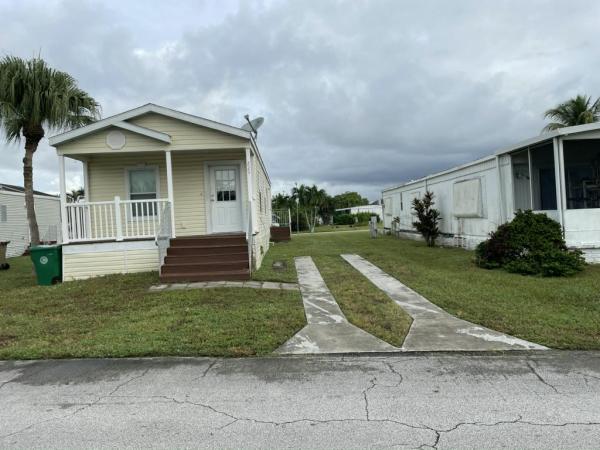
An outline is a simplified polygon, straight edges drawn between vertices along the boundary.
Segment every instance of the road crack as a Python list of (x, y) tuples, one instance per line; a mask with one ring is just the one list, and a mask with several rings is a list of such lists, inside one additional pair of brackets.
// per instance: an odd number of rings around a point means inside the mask
[(528, 360), (526, 363), (530, 370), (532, 374), (534, 374), (541, 383), (547, 386), (551, 389), (556, 393), (559, 394), (559, 392), (557, 388), (542, 377), (534, 366), (531, 361)]

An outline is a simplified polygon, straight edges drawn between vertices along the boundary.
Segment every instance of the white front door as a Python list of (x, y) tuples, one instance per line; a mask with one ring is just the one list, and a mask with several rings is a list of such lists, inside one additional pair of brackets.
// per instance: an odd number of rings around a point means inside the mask
[(241, 188), (239, 166), (235, 165), (220, 165), (218, 166), (211, 166), (209, 171), (210, 181), (210, 187), (211, 221), (213, 233), (226, 232), (235, 232), (243, 230), (242, 221), (242, 211)]

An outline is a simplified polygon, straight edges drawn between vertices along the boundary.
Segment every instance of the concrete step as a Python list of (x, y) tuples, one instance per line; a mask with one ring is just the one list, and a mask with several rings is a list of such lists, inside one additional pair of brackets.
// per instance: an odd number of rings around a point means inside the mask
[(163, 265), (161, 273), (164, 275), (166, 274), (181, 273), (208, 273), (217, 271), (220, 272), (230, 271), (247, 270), (249, 265), (248, 259), (243, 260), (225, 261), (220, 262), (186, 263), (172, 263)]
[(181, 273), (181, 272), (166, 274), (162, 274), (160, 277), (161, 282), (165, 283), (180, 282), (209, 281), (246, 281), (250, 280), (250, 272), (247, 270), (225, 271), (218, 271), (198, 273)]

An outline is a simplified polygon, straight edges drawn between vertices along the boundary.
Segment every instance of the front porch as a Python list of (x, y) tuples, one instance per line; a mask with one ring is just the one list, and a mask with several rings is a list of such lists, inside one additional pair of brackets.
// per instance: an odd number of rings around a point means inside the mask
[[(253, 238), (255, 234), (248, 182), (249, 153), (242, 149), (225, 149), (217, 151), (205, 151), (163, 152), (126, 152), (118, 154), (69, 154), (71, 158), (81, 161), (83, 165), (85, 200), (67, 203), (64, 169), (66, 156), (59, 155), (60, 172), (62, 231), (65, 260), (65, 280), (82, 278), (109, 273), (128, 273), (134, 271), (159, 270), (164, 281), (249, 280), (254, 254)], [(191, 249), (205, 245), (220, 247), (213, 252), (226, 254), (228, 250), (221, 237), (236, 235), (236, 246), (243, 246), (243, 251), (236, 250), (229, 260), (233, 264), (224, 264), (223, 256), (206, 257), (207, 250), (188, 255), (185, 261), (174, 262), (173, 247), (187, 247)], [(200, 237), (212, 240), (200, 242)]]
[(520, 149), (510, 154), (510, 182), (512, 189), (512, 211), (529, 209), (546, 214), (561, 224), (563, 228), (567, 245), (583, 249), (587, 253), (597, 253), (600, 249), (600, 182), (600, 142), (596, 134), (576, 136), (561, 136), (541, 144)]

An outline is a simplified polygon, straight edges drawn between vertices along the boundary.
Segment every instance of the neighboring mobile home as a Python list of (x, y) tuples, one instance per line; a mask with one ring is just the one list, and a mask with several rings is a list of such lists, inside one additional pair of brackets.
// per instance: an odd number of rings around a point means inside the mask
[(378, 216), (381, 220), (382, 216), (382, 205), (378, 204), (376, 201), (368, 205), (355, 206), (346, 208), (340, 208), (335, 210), (336, 212), (341, 213), (350, 214), (352, 215), (360, 213), (369, 213)]
[[(50, 138), (50, 144), (56, 148), (59, 157), (63, 243), (63, 280), (72, 280), (113, 273), (124, 273), (160, 270), (162, 281), (192, 281), (248, 279), (253, 268), (258, 268), (269, 245), (269, 229), (271, 222), (270, 181), (253, 134), (245, 130), (152, 104), (148, 104)], [(66, 203), (64, 166), (66, 157), (83, 162), (85, 202)]]
[[(27, 250), (30, 244), (29, 227), (26, 212), (24, 191), (22, 187), (0, 183), (0, 241), (10, 241), (7, 248), (7, 257), (20, 256)], [(59, 197), (34, 190), (34, 203), (41, 240), (47, 242), (55, 242), (59, 240), (60, 226), (60, 204)]]
[(442, 243), (472, 249), (501, 224), (510, 220), (516, 211), (529, 209), (547, 214), (563, 226), (567, 246), (581, 249), (589, 262), (600, 262), (600, 123), (563, 128), (528, 140), (498, 151), (494, 155), (416, 180), (382, 190), (384, 206), (384, 226), (388, 229), (396, 228), (397, 232), (407, 237), (418, 237), (412, 225), (413, 220), (412, 199), (423, 196), (427, 189), (435, 194), (435, 207), (441, 211)]

